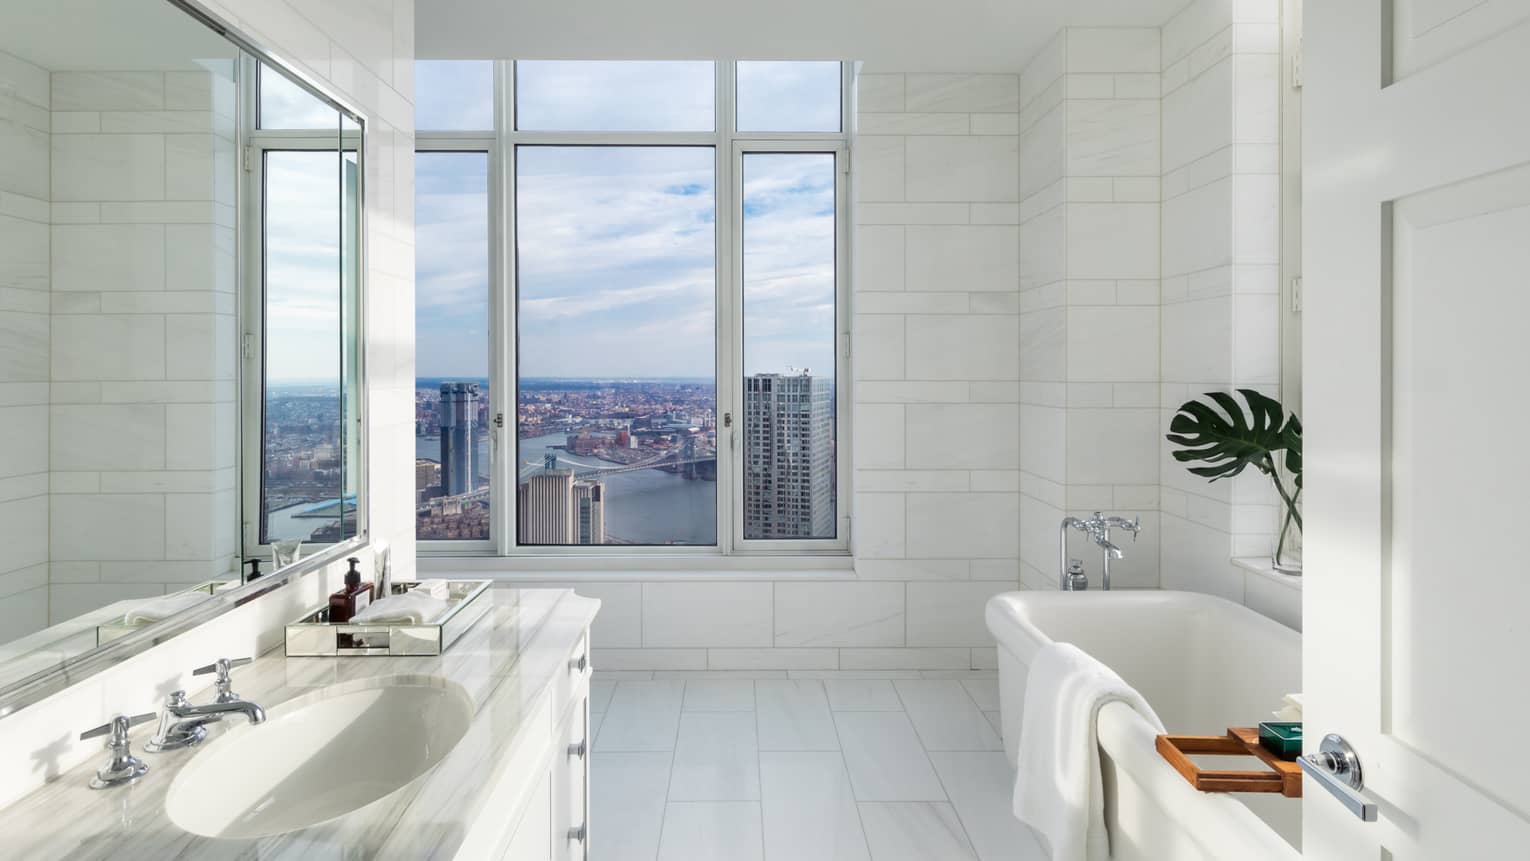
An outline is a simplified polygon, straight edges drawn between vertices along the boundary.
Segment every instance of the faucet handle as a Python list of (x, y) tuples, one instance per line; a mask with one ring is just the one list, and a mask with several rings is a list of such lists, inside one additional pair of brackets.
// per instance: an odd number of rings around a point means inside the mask
[(226, 702), (237, 700), (238, 696), (232, 692), (231, 670), (235, 668), (247, 665), (253, 662), (253, 657), (244, 657), (235, 659), (221, 658), (210, 664), (193, 670), (192, 675), (202, 675), (212, 673), (216, 673), (217, 702)]
[(79, 739), (84, 740), (111, 734), (108, 744), (111, 748), (128, 744), (128, 732), (131, 727), (137, 726), (157, 717), (156, 713), (151, 712), (132, 716), (118, 714), (106, 723), (81, 733)]
[(133, 727), (154, 719), (156, 714), (151, 712), (132, 716), (118, 714), (106, 723), (81, 733), (80, 740), (109, 735), (107, 749), (111, 755), (109, 762), (99, 770), (89, 784), (92, 789), (102, 789), (134, 781), (148, 771), (148, 766), (130, 753), (129, 730)]

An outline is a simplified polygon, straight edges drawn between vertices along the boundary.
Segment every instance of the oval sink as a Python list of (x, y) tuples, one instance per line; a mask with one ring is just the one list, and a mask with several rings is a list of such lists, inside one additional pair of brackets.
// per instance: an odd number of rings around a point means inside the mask
[(255, 838), (309, 827), (353, 811), (400, 788), (433, 767), (464, 736), (473, 714), (473, 704), (459, 685), (417, 681), (386, 680), (336, 686), (271, 709), (268, 721), (256, 726), (242, 725), (208, 742), (174, 779), (166, 797), (166, 814), (181, 829), (206, 837)]

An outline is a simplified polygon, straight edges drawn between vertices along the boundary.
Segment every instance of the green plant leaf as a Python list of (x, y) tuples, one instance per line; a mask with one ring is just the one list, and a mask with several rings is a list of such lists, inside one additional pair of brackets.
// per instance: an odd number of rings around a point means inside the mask
[(1285, 454), (1285, 464), (1286, 470), (1293, 478), (1295, 488), (1299, 490), (1303, 487), (1302, 478), (1302, 427), (1298, 418), (1293, 413), (1283, 433), (1286, 441)]
[(1251, 465), (1266, 474), (1271, 474), (1275, 466), (1274, 452), (1285, 452), (1285, 463), (1300, 488), (1301, 448), (1301, 425), (1294, 415), (1289, 417), (1279, 402), (1254, 390), (1238, 389), (1243, 404), (1226, 392), (1208, 392), (1204, 395), (1212, 404), (1196, 400), (1185, 402), (1173, 418), (1166, 438), (1181, 448), (1171, 453), (1181, 463), (1201, 463), (1205, 465), (1187, 467), (1189, 471), (1213, 481), (1238, 475)]

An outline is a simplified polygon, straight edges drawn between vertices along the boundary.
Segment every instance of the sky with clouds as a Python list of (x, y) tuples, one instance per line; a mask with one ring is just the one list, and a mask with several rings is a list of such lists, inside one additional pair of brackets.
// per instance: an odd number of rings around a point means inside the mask
[[(341, 216), (343, 195), (341, 161), (335, 150), (270, 150), (264, 155), (265, 357), (267, 379), (274, 384), (337, 384), (340, 375), (341, 329)], [(339, 115), (334, 109), (281, 76), (264, 70), (261, 75), (261, 125), (266, 128), (335, 129), (338, 147)], [(345, 156), (348, 175), (355, 181), (354, 153)]]
[[(711, 377), (715, 369), (715, 210), (718, 203), (712, 147), (609, 147), (523, 146), (518, 150), (517, 223), (521, 374), (550, 377)], [(832, 368), (834, 335), (834, 155), (807, 153), (750, 155), (744, 165), (745, 366), (748, 373), (807, 367), (821, 374)], [(417, 376), (488, 376), (487, 157), (440, 153), (417, 156)], [(518, 66), (520, 127), (569, 130), (712, 130), (713, 77), (710, 63), (548, 63)], [(758, 63), (739, 70), (740, 126), (750, 130), (838, 130), (839, 64)], [(462, 129), (492, 121), (492, 65), (485, 63), (421, 63), (416, 84), (419, 128)]]

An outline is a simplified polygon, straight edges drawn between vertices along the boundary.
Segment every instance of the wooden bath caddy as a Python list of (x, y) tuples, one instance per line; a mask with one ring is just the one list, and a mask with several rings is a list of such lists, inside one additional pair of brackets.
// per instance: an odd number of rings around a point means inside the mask
[[(1230, 728), (1224, 736), (1157, 735), (1155, 745), (1157, 751), (1196, 789), (1208, 792), (1234, 792), (1279, 793), (1286, 797), (1298, 798), (1302, 796), (1302, 774), (1297, 762), (1281, 760), (1260, 744), (1257, 728)], [(1188, 757), (1192, 755), (1229, 755), (1257, 757), (1270, 770), (1204, 770)]]

